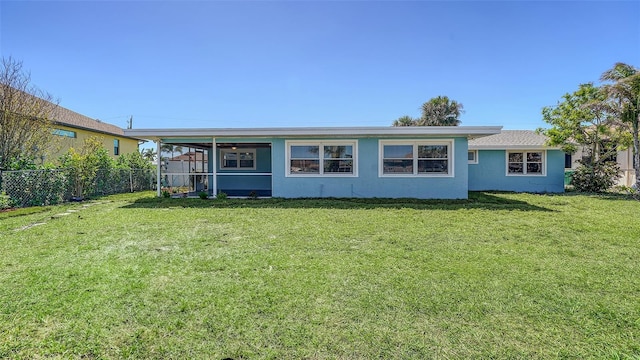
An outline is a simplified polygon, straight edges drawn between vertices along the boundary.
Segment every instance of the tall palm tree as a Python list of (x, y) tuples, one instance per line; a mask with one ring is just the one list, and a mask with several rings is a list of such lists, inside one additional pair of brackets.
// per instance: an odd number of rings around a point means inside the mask
[(418, 119), (416, 125), (421, 126), (458, 126), (462, 122), (458, 119), (463, 111), (463, 105), (454, 100), (450, 100), (447, 96), (439, 96), (429, 100), (422, 105), (422, 115), (420, 119)]
[(635, 171), (636, 183), (636, 187), (640, 190), (640, 144), (639, 133), (640, 111), (640, 70), (630, 65), (623, 63), (616, 63), (614, 67), (604, 72), (601, 77), (601, 80), (609, 83), (603, 86), (607, 93), (615, 103), (616, 114), (622, 122), (630, 126), (633, 139), (633, 166)]
[(151, 162), (153, 162), (154, 161), (157, 154), (155, 150), (151, 148), (145, 148), (147, 149), (143, 149), (141, 153), (143, 158), (148, 161)]

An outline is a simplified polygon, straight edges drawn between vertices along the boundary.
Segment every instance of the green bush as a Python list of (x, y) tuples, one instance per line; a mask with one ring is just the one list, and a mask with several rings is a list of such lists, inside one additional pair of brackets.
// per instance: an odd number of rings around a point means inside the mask
[(614, 162), (606, 162), (590, 165), (580, 165), (575, 171), (572, 176), (571, 183), (576, 191), (585, 192), (604, 192), (612, 187), (620, 176), (620, 167)]
[(24, 170), (22, 171), (11, 171), (3, 172), (2, 179), (4, 192), (10, 196), (13, 202), (13, 206), (21, 207), (50, 205), (60, 203), (70, 198), (69, 190), (71, 178), (68, 176), (68, 172), (64, 170)]
[(207, 199), (208, 197), (208, 196), (207, 192), (203, 191), (200, 191), (198, 195), (200, 199)]
[(219, 192), (216, 196), (216, 199), (222, 200), (227, 199), (227, 194), (223, 192)]
[(3, 193), (0, 193), (0, 209), (6, 209), (14, 207), (14, 201), (10, 198), (9, 194), (8, 196), (5, 192), (1, 192)]

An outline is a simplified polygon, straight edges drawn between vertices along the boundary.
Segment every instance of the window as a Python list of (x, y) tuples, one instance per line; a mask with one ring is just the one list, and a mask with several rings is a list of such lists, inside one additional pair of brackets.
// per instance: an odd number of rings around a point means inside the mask
[(380, 176), (453, 176), (453, 161), (452, 157), (453, 141), (425, 141), (415, 142), (393, 141), (380, 141), (380, 149), (381, 153), (380, 162)]
[(511, 151), (507, 153), (507, 175), (545, 175), (544, 157), (545, 153), (542, 151)]
[(220, 168), (223, 169), (252, 170), (255, 169), (256, 150), (252, 149), (222, 149), (220, 152), (221, 161), (220, 159)]
[(476, 150), (469, 150), (468, 153), (468, 163), (471, 164), (478, 164), (478, 151)]
[(333, 141), (313, 142), (287, 141), (287, 176), (356, 176), (356, 150), (357, 146), (355, 141)]
[(114, 155), (119, 155), (119, 141), (118, 139), (114, 139)]
[(565, 163), (564, 167), (569, 169), (572, 168), (572, 154), (566, 153), (565, 154)]
[(72, 138), (76, 138), (77, 137), (76, 132), (67, 130), (59, 129), (55, 129), (51, 132), (55, 135)]
[(618, 146), (613, 142), (609, 140), (603, 140), (600, 149), (600, 154), (601, 160), (605, 161), (606, 162), (617, 162), (617, 158)]
[[(618, 150), (615, 144), (608, 140), (601, 140), (599, 148), (599, 161), (606, 162), (617, 162), (617, 154)], [(593, 160), (593, 151), (588, 148), (584, 148), (582, 155), (582, 163), (591, 163)]]

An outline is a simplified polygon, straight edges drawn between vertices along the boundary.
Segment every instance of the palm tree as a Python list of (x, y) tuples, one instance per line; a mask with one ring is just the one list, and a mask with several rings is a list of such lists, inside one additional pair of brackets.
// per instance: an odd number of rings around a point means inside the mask
[(161, 152), (167, 153), (171, 153), (171, 158), (173, 158), (175, 153), (178, 152), (176, 153), (182, 154), (183, 150), (182, 146), (170, 144), (162, 144), (161, 147)]
[(429, 100), (422, 105), (422, 115), (420, 119), (418, 119), (416, 125), (421, 126), (458, 126), (462, 122), (458, 119), (463, 111), (463, 105), (454, 100), (450, 100), (447, 96), (439, 96)]
[(601, 80), (610, 83), (603, 86), (606, 92), (615, 103), (615, 112), (621, 121), (631, 127), (631, 131), (633, 138), (633, 164), (635, 172), (636, 182), (636, 187), (640, 190), (640, 145), (639, 132), (640, 110), (640, 70), (630, 65), (622, 63), (616, 63), (614, 67), (604, 72), (601, 77)]
[(407, 115), (406, 115), (399, 118), (393, 122), (392, 126), (397, 126), (395, 127), (402, 126), (416, 126), (416, 120), (411, 117)]
[(141, 153), (143, 158), (148, 161), (151, 162), (153, 162), (154, 161), (157, 154), (155, 150), (151, 148), (145, 148), (147, 149), (143, 149)]

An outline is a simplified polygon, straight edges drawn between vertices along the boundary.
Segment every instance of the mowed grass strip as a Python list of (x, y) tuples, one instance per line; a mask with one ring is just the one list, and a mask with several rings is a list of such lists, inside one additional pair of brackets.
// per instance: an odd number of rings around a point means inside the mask
[(72, 204), (0, 215), (0, 358), (209, 358), (258, 359), (303, 358), (313, 359), (500, 358), (640, 358), (640, 202), (616, 196), (549, 195), (473, 193), (468, 201), (436, 201), (369, 199), (286, 200), (280, 199), (242, 200), (158, 199), (147, 193), (106, 197), (90, 205)]

